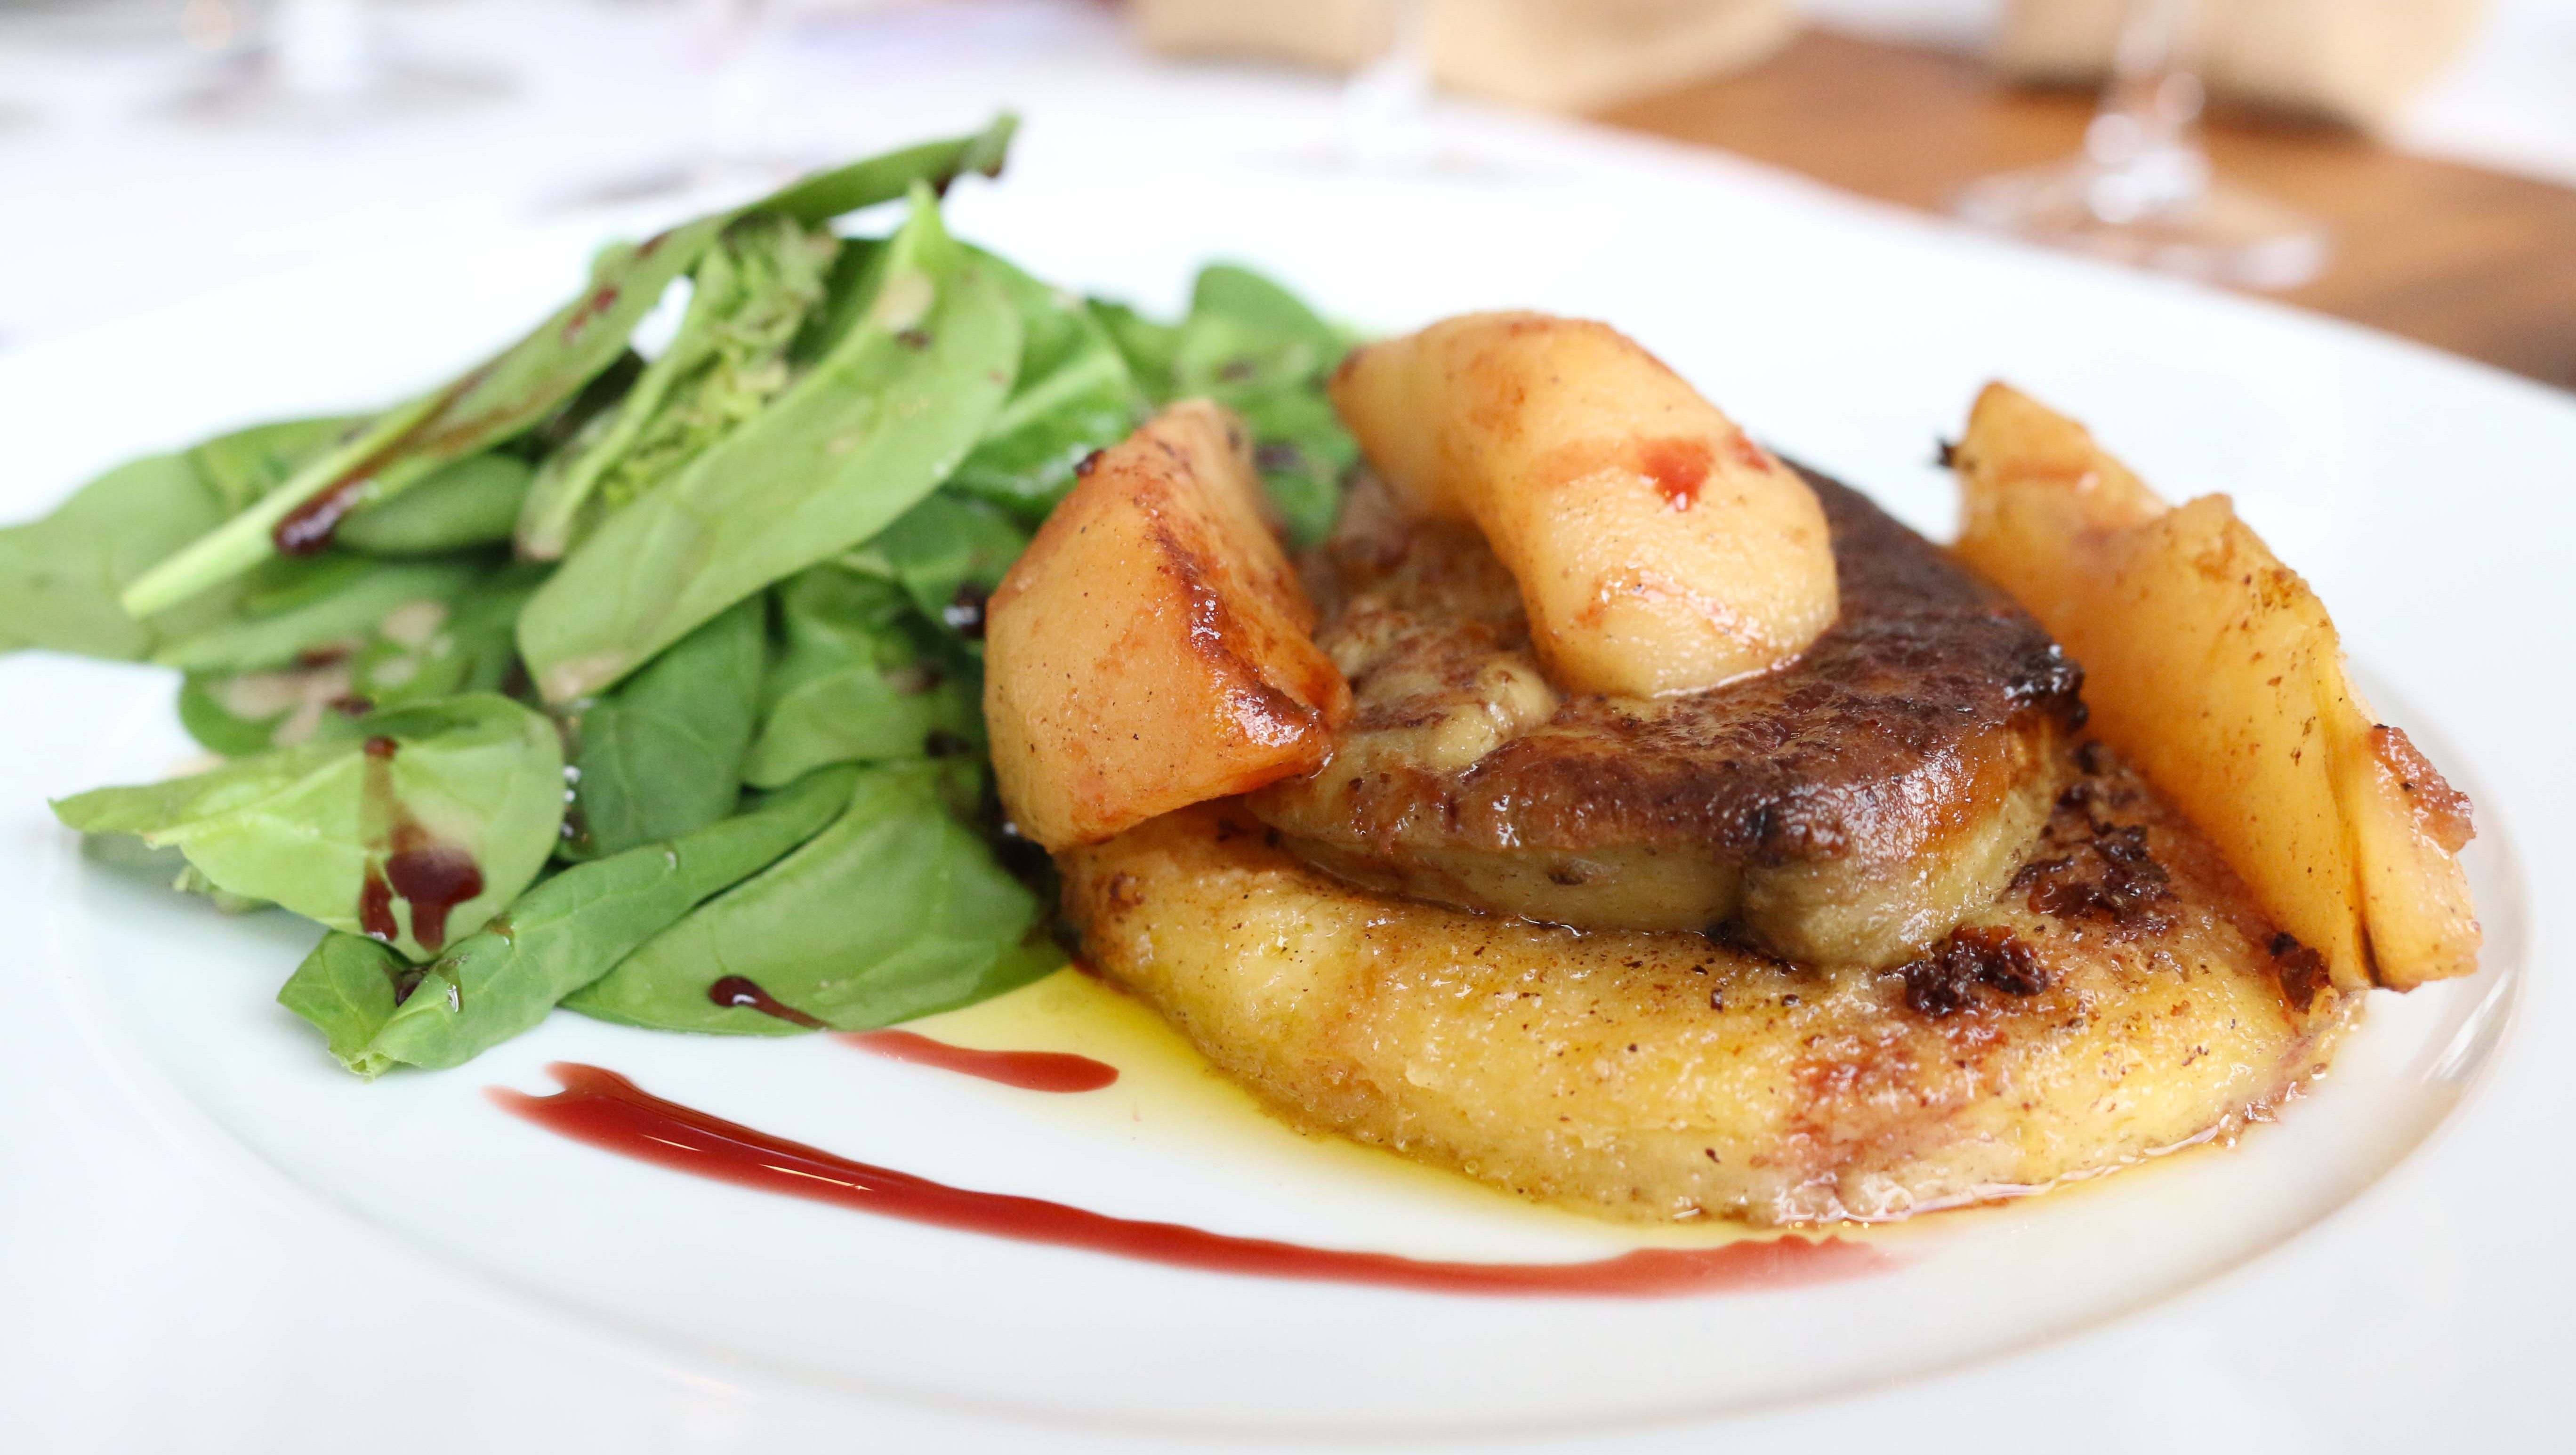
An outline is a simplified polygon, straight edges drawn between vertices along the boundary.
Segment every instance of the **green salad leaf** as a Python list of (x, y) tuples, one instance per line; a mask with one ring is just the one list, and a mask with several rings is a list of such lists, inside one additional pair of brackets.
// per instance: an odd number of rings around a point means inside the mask
[(676, 277), (692, 265), (721, 228), (722, 218), (692, 222), (641, 245), (617, 244), (602, 253), (582, 294), (512, 347), (437, 389), (390, 409), (344, 440), (300, 466), (289, 479), (134, 582), (123, 595), (127, 610), (148, 615), (247, 571), (277, 553), (276, 533), (289, 519), (311, 508), (309, 537), (328, 540), (340, 518), (362, 505), (385, 502), (449, 463), (484, 451), (540, 423), (625, 352), (628, 335)]
[(917, 144), (822, 172), (794, 182), (753, 205), (753, 210), (777, 212), (813, 226), (889, 200), (903, 197), (919, 186), (943, 197), (953, 182), (969, 174), (999, 177), (1018, 125), (1016, 115), (1006, 112), (998, 114), (982, 131), (969, 135)]
[(227, 758), (247, 756), (309, 740), (321, 726), (324, 714), (345, 697), (345, 674), (316, 668), (231, 674), (191, 675), (183, 679), (176, 706), (182, 727), (205, 749)]
[(40, 648), (116, 660), (144, 659), (171, 639), (200, 629), (230, 609), (229, 594), (192, 601), (179, 609), (142, 619), (129, 615), (119, 601), (123, 588), (163, 556), (223, 521), (227, 508), (185, 453), (145, 457), (114, 468), (91, 481), (45, 518), (0, 530), (0, 651)]
[(742, 768), (745, 781), (763, 787), (781, 786), (824, 764), (915, 759), (952, 746), (959, 752), (981, 742), (980, 683), (966, 680), (940, 657), (898, 582), (834, 563), (808, 569), (776, 591), (781, 647), (769, 679), (761, 727)]
[(509, 541), (536, 470), (519, 455), (493, 450), (463, 459), (433, 472), (405, 493), (351, 514), (338, 529), (334, 543), (347, 549), (379, 556), (423, 556)]
[(917, 188), (911, 217), (877, 260), (868, 317), (768, 409), (718, 442), (675, 479), (607, 519), (542, 587), (520, 620), (521, 651), (545, 699), (559, 705), (599, 692), (720, 611), (777, 581), (866, 540), (937, 486), (979, 437), (1008, 387), (1019, 344), (1019, 321), (990, 272), (972, 264), (946, 235), (927, 188)]
[(206, 773), (149, 785), (98, 789), (54, 803), (56, 817), (79, 832), (136, 834), (151, 846), (176, 845), (212, 886), (234, 896), (271, 901), (332, 928), (382, 937), (415, 960), (480, 927), (531, 882), (553, 850), (563, 809), (561, 745), (547, 718), (496, 694), (471, 694), (404, 711), (374, 714), (335, 735), (227, 763)]
[(766, 600), (757, 596), (738, 603), (686, 636), (574, 717), (574, 799), (564, 849), (570, 858), (599, 858), (655, 841), (675, 838), (720, 820), (735, 809), (757, 720), (767, 645)]
[(240, 671), (281, 666), (318, 655), (346, 656), (400, 612), (412, 619), (443, 619), (449, 604), (490, 569), (485, 562), (464, 559), (382, 562), (339, 551), (317, 556), (277, 560), (253, 578), (233, 617), (172, 642), (154, 653), (154, 662), (190, 672)]
[(253, 426), (204, 441), (187, 452), (192, 465), (223, 502), (226, 516), (243, 510), (291, 477), (298, 467), (368, 423), (365, 415), (290, 419)]
[(973, 773), (939, 763), (874, 766), (860, 771), (846, 807), (829, 828), (777, 862), (698, 908), (562, 1004), (601, 1019), (652, 1028), (785, 1035), (809, 1027), (709, 997), (718, 980), (742, 976), (788, 1007), (836, 1029), (870, 1029), (986, 998), (1060, 968), (1066, 956), (1043, 929), (1036, 896), (1000, 868), (987, 844), (957, 818), (950, 798)]
[(239, 756), (311, 740), (331, 713), (347, 714), (414, 705), (459, 693), (501, 690), (508, 682), (516, 661), (514, 621), (544, 572), (541, 566), (484, 568), (450, 598), (408, 598), (351, 635), (333, 637), (303, 649), (286, 665), (234, 671), (216, 669), (190, 673), (180, 689), (180, 721), (201, 744), (222, 755)]
[(445, 464), (483, 451), (534, 428), (625, 354), (632, 331), (680, 275), (690, 270), (736, 218), (752, 212), (776, 212), (810, 224), (930, 186), (942, 187), (966, 169), (997, 172), (1015, 122), (1005, 115), (979, 135), (912, 147), (802, 180), (749, 205), (693, 220), (639, 244), (618, 244), (602, 251), (583, 290), (518, 342), (440, 387), (377, 416), (345, 440), (304, 463), (280, 486), (134, 580), (123, 592), (124, 606), (137, 617), (154, 614), (250, 569), (275, 551), (274, 531), (309, 506), (325, 506), (312, 528), (326, 539), (336, 518), (359, 505), (388, 500)]
[(942, 491), (923, 500), (864, 548), (864, 554), (901, 585), (925, 620), (942, 624), (963, 648), (980, 657), (983, 604), (1027, 544), (1030, 536), (1000, 510), (976, 498)]
[(1191, 311), (1172, 343), (1170, 366), (1173, 397), (1209, 397), (1240, 412), (1253, 434), (1259, 471), (1297, 546), (1312, 546), (1328, 532), (1340, 504), (1341, 480), (1358, 459), (1357, 446), (1332, 409), (1322, 387), (1350, 347), (1350, 340), (1281, 286), (1239, 265), (1217, 264), (1203, 270), (1195, 283)]
[(1127, 304), (1095, 298), (1086, 300), (1086, 309), (1121, 353), (1136, 384), (1153, 404), (1167, 403), (1179, 396), (1174, 371), (1181, 341), (1182, 327), (1152, 320)]
[(390, 947), (359, 935), (334, 930), (327, 932), (280, 990), (278, 1002), (325, 1034), (328, 1051), (352, 1070), (368, 1076), (381, 1073), (369, 1053), (372, 1042), (402, 1003), (398, 986), (418, 970)]
[(808, 318), (823, 301), (828, 273), (841, 244), (832, 233), (781, 216), (755, 213), (732, 223), (696, 268), (688, 309), (673, 343), (645, 369), (621, 404), (548, 461), (515, 526), (519, 552), (530, 559), (559, 559), (598, 514), (612, 512), (658, 485), (786, 389), (791, 379), (788, 351)]
[(1014, 388), (987, 426), (983, 439), (952, 474), (943, 489), (986, 500), (1032, 530), (1073, 485), (1077, 464), (1091, 453), (1123, 439), (1144, 417), (1148, 403), (1111, 334), (1078, 297), (1044, 284), (990, 254), (974, 249), (974, 255), (1000, 279), (1022, 323), (1022, 343)]
[(648, 844), (558, 873), (527, 890), (500, 920), (454, 945), (425, 967), (410, 966), (375, 942), (335, 932), (321, 943), (280, 992), (278, 1000), (325, 1032), (331, 1052), (355, 1073), (372, 1078), (400, 1062), (434, 1069), (457, 1065), (537, 1025), (562, 998), (591, 983), (709, 897), (764, 868), (832, 822), (849, 802), (855, 768), (815, 774), (743, 813), (666, 842)]
[[(455, 1065), (537, 1024), (557, 1004), (636, 1026), (756, 1034), (882, 1025), (994, 995), (1058, 967), (1048, 889), (1007, 873), (997, 852), (981, 699), (983, 606), (1089, 456), (1177, 397), (1211, 396), (1247, 419), (1266, 487), (1301, 542), (1325, 530), (1356, 452), (1325, 390), (1351, 339), (1273, 281), (1229, 264), (1203, 271), (1177, 324), (1068, 294), (948, 234), (937, 200), (957, 176), (998, 172), (1015, 124), (1005, 115), (984, 131), (871, 157), (597, 256), (579, 296), (484, 362), (378, 414), (274, 420), (107, 471), (42, 520), (0, 531), (0, 649), (44, 647), (175, 668), (181, 724), (228, 762), (173, 782), (93, 790), (54, 805), (90, 854), (236, 909), (283, 906), (328, 931), (278, 994), (355, 1073)], [(684, 278), (687, 302), (671, 343), (648, 363), (630, 335)], [(886, 237), (839, 237), (833, 219), (900, 198), (908, 207)], [(793, 1014), (760, 1012), (728, 977), (742, 977)]]

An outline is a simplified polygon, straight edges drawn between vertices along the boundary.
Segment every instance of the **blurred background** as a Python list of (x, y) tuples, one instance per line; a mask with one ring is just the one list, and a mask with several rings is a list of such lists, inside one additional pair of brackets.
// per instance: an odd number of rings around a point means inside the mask
[(2408, 336), (2562, 388), (2576, 388), (2576, 0), (905, 0), (0, 0), (0, 350), (352, 249), (471, 241), (501, 228), (696, 204), (879, 145), (973, 124), (1005, 104), (1033, 117), (1024, 148), (1152, 149), (1226, 162), (1388, 169), (1473, 169), (1443, 141), (1444, 121), (1497, 107), (1732, 153), (1906, 208), (2257, 292)]

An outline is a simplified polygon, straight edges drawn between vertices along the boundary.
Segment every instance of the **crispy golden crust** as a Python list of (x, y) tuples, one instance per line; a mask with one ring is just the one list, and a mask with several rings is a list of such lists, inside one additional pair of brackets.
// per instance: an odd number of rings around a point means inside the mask
[(2005, 890), (1926, 956), (1894, 970), (1816, 971), (1691, 933), (1583, 932), (1389, 899), (1330, 879), (1275, 847), (1275, 836), (1236, 803), (1202, 804), (1063, 857), (1067, 905), (1094, 964), (1156, 1005), (1218, 1064), (1301, 1121), (1402, 1150), (1525, 1194), (1634, 1220), (1721, 1216), (1762, 1223), (1893, 1217), (2097, 1173), (2258, 1116), (2321, 1064), (2351, 1005), (2272, 953), (2273, 928), (2208, 844), (2135, 776), (2089, 744), (2028, 863)]

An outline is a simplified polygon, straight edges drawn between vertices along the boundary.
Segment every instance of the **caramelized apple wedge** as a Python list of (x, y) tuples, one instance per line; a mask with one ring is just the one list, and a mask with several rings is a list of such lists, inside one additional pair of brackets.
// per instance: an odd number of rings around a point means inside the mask
[(1956, 550), (1966, 564), (2017, 597), (2083, 666), (2096, 731), (2144, 770), (2220, 848), (2286, 932), (2319, 954), (2335, 986), (2408, 988), (2475, 970), (2481, 936), (2457, 854), (2472, 832), (2468, 804), (2396, 728), (2379, 724), (2349, 680), (2339, 638), (2321, 600), (2242, 522), (2222, 495), (2170, 509), (2076, 424), (2000, 383), (1984, 390), (1952, 459), (1963, 489), (1963, 529)]
[(1176, 403), (1118, 446), (1096, 455), (995, 592), (987, 608), (985, 712), (1002, 802), (1021, 832), (1051, 850), (1104, 840), (1129, 827), (1189, 804), (1243, 792), (1321, 766), (1351, 706), (1349, 686), (1310, 638), (1316, 616), (1272, 529), (1241, 423), (1212, 403)]
[(1530, 313), (1488, 313), (1448, 319), (1416, 334), (1356, 349), (1331, 382), (1333, 402), (1401, 503), (1418, 518), (1471, 520), (1517, 583), (1537, 651), (1555, 685), (1570, 692), (1652, 697), (1699, 690), (1775, 666), (1802, 651), (1835, 619), (1839, 596), (1824, 512), (1808, 486), (1641, 346), (1603, 324)]

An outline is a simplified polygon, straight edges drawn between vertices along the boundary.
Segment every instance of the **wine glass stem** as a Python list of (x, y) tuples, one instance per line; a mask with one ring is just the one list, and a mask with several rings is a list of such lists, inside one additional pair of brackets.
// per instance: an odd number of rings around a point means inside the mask
[(1386, 47), (1377, 58), (1352, 74), (1344, 85), (1338, 110), (1342, 149), (1348, 162), (1362, 166), (1402, 166), (1419, 162), (1424, 143), (1421, 132), (1432, 89), (1426, 54), (1427, 0), (1397, 0), (1390, 8), (1390, 33)]
[(2089, 191), (2089, 206), (2105, 221), (2123, 224), (2154, 213), (2185, 209), (2206, 195), (2211, 171), (2196, 126), (2205, 97), (2193, 64), (2192, 50), (2200, 0), (2130, 0), (2112, 57), (2111, 73), (2098, 112), (2087, 129), (2085, 151), (2098, 170)]

